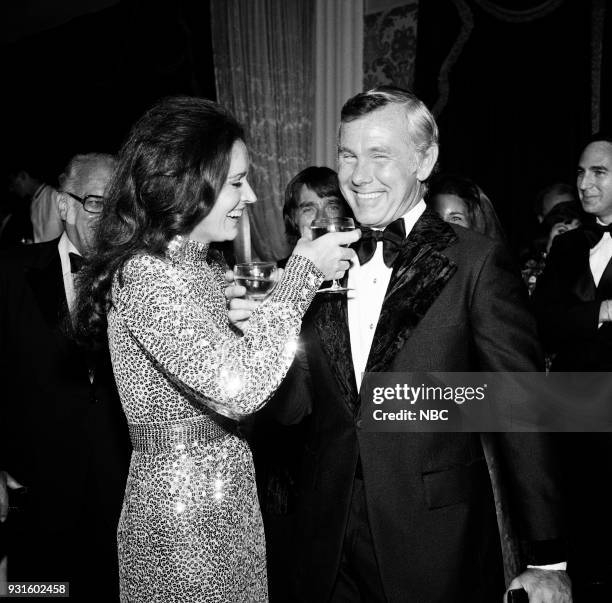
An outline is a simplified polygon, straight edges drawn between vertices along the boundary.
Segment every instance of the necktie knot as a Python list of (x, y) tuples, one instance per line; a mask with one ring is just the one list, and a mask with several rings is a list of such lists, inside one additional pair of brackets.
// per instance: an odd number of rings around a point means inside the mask
[(69, 257), (70, 261), (71, 271), (74, 274), (78, 273), (81, 269), (85, 262), (84, 258), (80, 255), (69, 251)]
[(402, 217), (389, 224), (384, 230), (374, 230), (366, 227), (362, 227), (362, 237), (356, 242), (354, 247), (359, 259), (361, 265), (369, 261), (373, 256), (376, 250), (377, 243), (382, 241), (383, 245), (383, 259), (386, 266), (391, 267), (399, 253), (405, 237), (405, 225)]

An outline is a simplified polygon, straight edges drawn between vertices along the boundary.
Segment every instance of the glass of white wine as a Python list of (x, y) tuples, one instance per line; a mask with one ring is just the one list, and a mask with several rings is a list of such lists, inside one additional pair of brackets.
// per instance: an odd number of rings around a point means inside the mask
[(278, 269), (275, 262), (245, 262), (234, 265), (234, 280), (237, 285), (245, 286), (246, 291), (246, 298), (251, 300), (262, 301), (272, 292), (278, 280)]
[[(345, 217), (333, 217), (329, 218), (324, 218), (313, 220), (310, 227), (313, 235), (313, 240), (329, 232), (347, 232), (355, 229), (354, 219)], [(333, 279), (331, 286), (319, 289), (317, 293), (344, 293), (350, 289), (341, 285), (337, 279)]]

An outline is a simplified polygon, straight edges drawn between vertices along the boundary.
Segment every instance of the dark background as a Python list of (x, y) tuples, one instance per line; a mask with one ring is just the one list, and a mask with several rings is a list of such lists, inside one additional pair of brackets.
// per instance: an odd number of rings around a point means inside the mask
[[(443, 170), (462, 173), (474, 179), (490, 197), (515, 247), (520, 248), (533, 233), (532, 204), (537, 191), (557, 180), (574, 184), (577, 162), (585, 140), (591, 133), (591, 10), (595, 2), (587, 0), (564, 0), (559, 8), (540, 18), (522, 22), (510, 22), (494, 17), (482, 8), (476, 0), (466, 0), (473, 18), (473, 27), (466, 43), (449, 73), (447, 103), (436, 117), (440, 128), (441, 146), (440, 165)], [(443, 63), (459, 34), (461, 25), (456, 3), (451, 0), (426, 0), (420, 2), (419, 11), (415, 91), (431, 108), (438, 102), (440, 77)], [(601, 128), (611, 125), (610, 7), (607, 9), (602, 76)], [(495, 5), (515, 10), (546, 5), (540, 0), (495, 0)]]
[[(468, 40), (449, 73), (447, 102), (437, 118), (441, 129), (441, 168), (460, 172), (475, 179), (490, 196), (516, 249), (532, 236), (534, 224), (531, 207), (537, 190), (555, 180), (574, 183), (576, 163), (585, 138), (591, 133), (591, 9), (599, 0), (564, 0), (559, 7), (543, 18), (521, 23), (507, 23), (486, 13), (477, 0), (421, 0), (419, 4), (415, 92), (432, 107), (438, 102), (441, 67), (461, 28), (457, 5), (466, 4), (473, 15), (473, 27)], [(116, 153), (132, 122), (160, 97), (180, 93), (216, 98), (208, 0), (153, 1), (137, 0), (14, 0), (5, 6), (3, 50), (5, 79), (2, 129), (6, 168), (27, 166), (52, 184), (72, 154), (102, 150)], [(601, 128), (612, 128), (612, 64), (610, 48), (612, 7), (607, 6), (602, 73)], [(495, 0), (494, 4), (515, 10), (545, 4), (540, 0)]]
[(72, 154), (84, 152), (116, 152), (134, 120), (160, 97), (180, 93), (215, 98), (215, 90), (208, 2), (186, 0), (170, 2), (91, 0), (30, 0), (30, 2), (9, 2), (3, 42), (5, 83), (2, 132), (5, 151), (5, 168), (27, 165), (52, 184)]

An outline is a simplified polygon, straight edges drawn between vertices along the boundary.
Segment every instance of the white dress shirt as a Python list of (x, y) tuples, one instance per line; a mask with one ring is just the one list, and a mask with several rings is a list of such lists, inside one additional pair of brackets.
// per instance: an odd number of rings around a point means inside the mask
[[(608, 232), (605, 232), (599, 242), (590, 250), (589, 259), (590, 268), (596, 287), (597, 287), (606, 268), (612, 257), (612, 238)], [(597, 223), (603, 226), (606, 225), (597, 218)], [(602, 326), (603, 322), (598, 322), (598, 329)]]
[[(362, 266), (357, 263), (350, 268), (348, 275), (348, 286), (350, 290), (347, 295), (348, 321), (352, 356), (358, 390), (360, 386), (367, 362), (382, 306), (392, 272), (384, 263), (382, 241), (378, 241), (374, 256)], [(422, 200), (403, 216), (407, 237), (426, 208), (426, 203)]]
[[(590, 250), (589, 259), (590, 267), (596, 286), (598, 286), (606, 267), (612, 258), (612, 238), (610, 233), (606, 232), (598, 243)], [(598, 220), (596, 221), (601, 225), (604, 225)]]
[(74, 253), (78, 255), (81, 255), (74, 245), (72, 244), (65, 231), (60, 238), (58, 245), (58, 247), (61, 263), (65, 293), (68, 306), (70, 313), (72, 313), (75, 300), (74, 280), (71, 268), (69, 253)]

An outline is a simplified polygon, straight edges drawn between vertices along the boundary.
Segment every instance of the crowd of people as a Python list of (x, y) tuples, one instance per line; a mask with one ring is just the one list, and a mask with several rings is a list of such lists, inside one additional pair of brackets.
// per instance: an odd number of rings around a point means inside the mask
[[(249, 298), (217, 246), (236, 239), (244, 207), (258, 200), (248, 181), (249, 155), (242, 126), (221, 105), (200, 98), (174, 97), (158, 102), (135, 123), (117, 156), (94, 153), (73, 156), (54, 188), (22, 169), (11, 174), (0, 231), (0, 363), (4, 370), (0, 449), (0, 570), (10, 582), (65, 582), (74, 601), (171, 602), (245, 601), (490, 603), (521, 592), (533, 603), (600, 602), (612, 598), (612, 524), (608, 510), (612, 489), (612, 432), (597, 433), (389, 431), (369, 429), (363, 395), (366, 374), (604, 372), (612, 368), (612, 138), (598, 133), (586, 142), (578, 162), (576, 186), (553, 182), (535, 197), (539, 235), (521, 257), (510, 250), (492, 201), (474, 180), (438, 169), (438, 127), (428, 108), (410, 91), (384, 86), (348, 98), (340, 115), (337, 170), (308, 166), (287, 183), (283, 214), (291, 255), (278, 261), (283, 274), (265, 302)], [(357, 229), (312, 237), (314, 219), (354, 219)], [(343, 278), (347, 294), (317, 292), (323, 282)]]

